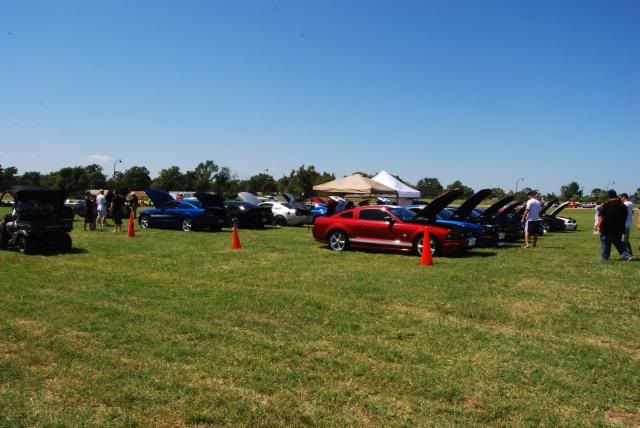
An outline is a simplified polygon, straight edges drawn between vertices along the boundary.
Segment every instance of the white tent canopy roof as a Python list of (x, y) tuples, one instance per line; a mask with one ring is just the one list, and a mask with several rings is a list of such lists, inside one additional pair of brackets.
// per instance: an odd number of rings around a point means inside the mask
[(379, 182), (369, 179), (359, 174), (355, 174), (350, 176), (337, 179), (329, 182), (314, 186), (313, 189), (320, 192), (346, 194), (364, 195), (379, 194), (396, 194), (396, 190)]
[(387, 172), (383, 170), (371, 179), (386, 186), (395, 189), (395, 190), (400, 198), (420, 198), (421, 195), (419, 191), (410, 187), (403, 183)]

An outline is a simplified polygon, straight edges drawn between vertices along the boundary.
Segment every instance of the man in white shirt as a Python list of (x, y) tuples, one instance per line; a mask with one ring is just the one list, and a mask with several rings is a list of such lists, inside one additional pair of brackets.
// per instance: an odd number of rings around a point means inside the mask
[(100, 190), (100, 191), (96, 198), (98, 224), (103, 230), (106, 224), (107, 214), (107, 208), (106, 199), (104, 195), (104, 190)]
[(627, 193), (623, 193), (619, 195), (621, 200), (627, 208), (627, 218), (625, 226), (626, 230), (622, 240), (623, 244), (626, 248), (629, 254), (632, 255), (632, 250), (629, 238), (630, 238), (630, 233), (633, 223), (633, 203), (629, 199)]
[(535, 192), (532, 191), (527, 194), (528, 200), (526, 205), (526, 209), (524, 213), (521, 221), (525, 226), (525, 236), (524, 234), (525, 243), (524, 248), (529, 248), (529, 236), (533, 234), (533, 246), (536, 246), (539, 233), (541, 229), (541, 220), (540, 216), (541, 206), (540, 202), (535, 198)]

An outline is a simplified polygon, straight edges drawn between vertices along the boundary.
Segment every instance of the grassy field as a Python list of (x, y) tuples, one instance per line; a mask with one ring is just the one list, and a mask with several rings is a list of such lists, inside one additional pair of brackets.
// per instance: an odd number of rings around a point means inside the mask
[(415, 256), (358, 251), (335, 254), (312, 240), (309, 228), (289, 228), (240, 232), (243, 250), (231, 251), (229, 230), (218, 233), (159, 230), (138, 231), (134, 239), (110, 231), (84, 232), (79, 221), (73, 234), (75, 251), (67, 255), (26, 256), (13, 252), (0, 252), (0, 426), (187, 426), (192, 425), (319, 426), (449, 426), (458, 425), (527, 426), (640, 425), (640, 262), (599, 262), (599, 240), (591, 232), (592, 210), (566, 210), (580, 222), (579, 232), (547, 234), (536, 249), (517, 247), (475, 250), (461, 257), (435, 259), (435, 266), (421, 269)]

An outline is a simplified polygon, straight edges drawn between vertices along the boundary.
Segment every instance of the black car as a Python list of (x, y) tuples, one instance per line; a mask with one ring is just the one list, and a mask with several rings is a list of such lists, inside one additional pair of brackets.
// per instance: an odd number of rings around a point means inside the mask
[(56, 191), (34, 186), (16, 186), (9, 192), (13, 197), (15, 205), (11, 213), (4, 216), (0, 222), (0, 249), (5, 250), (13, 247), (25, 254), (31, 254), (41, 250), (71, 251), (72, 245), (72, 240), (69, 234), (73, 227), (73, 209), (64, 206), (66, 195), (60, 191)]
[[(470, 222), (477, 224), (482, 227), (482, 231), (478, 239), (478, 246), (492, 246), (503, 242), (506, 236), (504, 225), (494, 221), (492, 216), (483, 216), (481, 211), (476, 210), (476, 207), (484, 200), (491, 196), (491, 189), (482, 189), (467, 199), (464, 203), (459, 206), (451, 206), (448, 208), (452, 214), (451, 219), (454, 220)], [(494, 208), (492, 205), (490, 213)], [(495, 209), (499, 209), (503, 204)]]
[(271, 208), (263, 207), (247, 202), (241, 201), (225, 201), (226, 212), (225, 223), (226, 227), (231, 227), (235, 224), (240, 228), (262, 228), (266, 225), (271, 225), (275, 222)]
[(565, 221), (559, 218), (554, 215), (547, 214), (547, 211), (554, 205), (558, 203), (558, 199), (552, 199), (544, 204), (541, 209), (540, 215), (541, 217), (543, 230), (546, 234), (546, 232), (558, 232), (565, 231), (566, 229)]

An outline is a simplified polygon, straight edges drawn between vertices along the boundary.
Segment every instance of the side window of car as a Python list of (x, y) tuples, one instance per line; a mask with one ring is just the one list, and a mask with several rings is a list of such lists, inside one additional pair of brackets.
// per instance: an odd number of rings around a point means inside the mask
[(353, 211), (351, 211), (343, 213), (339, 216), (342, 218), (348, 218), (352, 219), (353, 217)]
[(359, 217), (361, 220), (384, 221), (385, 217), (389, 215), (386, 211), (381, 210), (377, 209), (364, 209), (360, 211)]
[(263, 203), (262, 205), (261, 203), (261, 207), (271, 209), (273, 208), (273, 204), (269, 203)]

